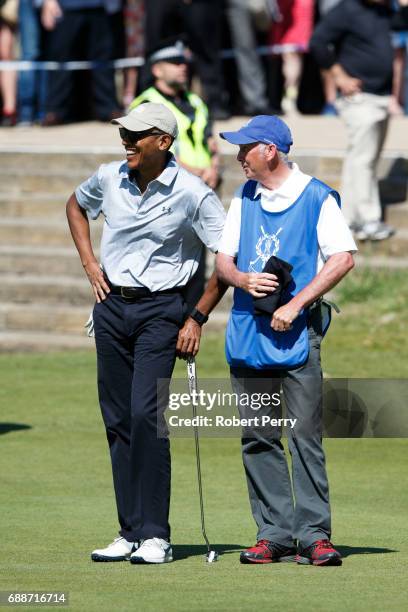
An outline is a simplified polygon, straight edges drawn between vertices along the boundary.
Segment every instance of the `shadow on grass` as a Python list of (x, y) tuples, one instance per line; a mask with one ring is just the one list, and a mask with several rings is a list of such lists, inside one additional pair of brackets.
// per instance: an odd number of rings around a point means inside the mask
[[(182, 545), (172, 544), (174, 560), (180, 560), (196, 556), (200, 556), (205, 557), (207, 553), (207, 547), (204, 545)], [(245, 548), (245, 545), (231, 544), (211, 544), (211, 550), (217, 551), (221, 555), (239, 552)]]
[[(385, 548), (373, 547), (362, 547), (342, 546), (340, 545), (335, 547), (339, 551), (343, 558), (354, 555), (381, 554), (400, 552), (398, 550)], [(172, 546), (175, 560), (180, 560), (196, 556), (200, 556), (205, 557), (207, 553), (207, 549), (205, 545), (173, 545)], [(235, 553), (239, 552), (246, 548), (246, 545), (230, 544), (211, 544), (211, 549), (216, 551), (221, 555)]]
[(398, 550), (385, 548), (371, 547), (360, 547), (342, 546), (340, 545), (335, 547), (339, 551), (343, 558), (354, 555), (379, 554), (394, 553), (399, 552)]
[(26, 424), (18, 423), (9, 423), (5, 422), (7, 423), (0, 423), (0, 435), (9, 433), (13, 431), (19, 431), (24, 430), (31, 429), (31, 426)]

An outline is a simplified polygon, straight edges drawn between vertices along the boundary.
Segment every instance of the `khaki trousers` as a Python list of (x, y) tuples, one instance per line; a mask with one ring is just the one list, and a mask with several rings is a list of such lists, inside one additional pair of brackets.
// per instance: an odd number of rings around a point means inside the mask
[(387, 132), (389, 114), (388, 109), (389, 97), (363, 93), (345, 97), (340, 97), (336, 103), (336, 107), (346, 126), (348, 137), (348, 147), (343, 166), (341, 192), (344, 216), (349, 224), (364, 224), (381, 220), (381, 208), (377, 175), (377, 165)]

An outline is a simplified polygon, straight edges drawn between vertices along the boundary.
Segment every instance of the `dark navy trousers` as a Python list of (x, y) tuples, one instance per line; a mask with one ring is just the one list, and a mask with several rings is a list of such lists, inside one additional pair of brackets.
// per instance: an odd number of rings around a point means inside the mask
[(171, 466), (169, 440), (157, 436), (157, 379), (171, 379), (175, 361), (175, 354), (178, 332), (183, 320), (183, 298), (178, 292), (145, 297), (130, 303), (120, 296), (110, 294), (105, 301), (96, 304), (94, 308), (94, 319), (97, 359), (99, 400), (107, 434), (111, 457), (114, 487), (121, 535), (129, 541), (158, 537), (170, 540), (169, 513)]

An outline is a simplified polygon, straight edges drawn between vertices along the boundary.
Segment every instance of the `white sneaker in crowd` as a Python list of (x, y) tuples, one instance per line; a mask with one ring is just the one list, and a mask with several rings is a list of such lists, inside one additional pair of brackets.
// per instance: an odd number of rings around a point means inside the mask
[(357, 239), (363, 241), (367, 240), (374, 241), (379, 241), (387, 239), (391, 237), (395, 234), (395, 229), (383, 222), (379, 221), (365, 224), (361, 226), (356, 226), (354, 229)]
[(131, 553), (138, 549), (139, 543), (137, 542), (130, 542), (122, 537), (118, 537), (110, 544), (106, 548), (94, 550), (91, 554), (92, 561), (105, 562), (125, 561), (130, 559)]
[(139, 548), (131, 554), (130, 558), (131, 564), (154, 563), (164, 563), (173, 561), (171, 544), (167, 541), (160, 538), (149, 538), (151, 539), (142, 540)]

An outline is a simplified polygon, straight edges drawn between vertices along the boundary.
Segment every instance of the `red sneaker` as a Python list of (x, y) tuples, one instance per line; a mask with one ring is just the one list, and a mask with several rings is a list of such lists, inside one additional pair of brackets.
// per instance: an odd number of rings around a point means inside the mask
[(295, 561), (296, 553), (296, 547), (289, 547), (269, 541), (270, 540), (262, 539), (256, 543), (256, 545), (247, 549), (240, 554), (240, 562), (245, 564), (252, 563), (262, 563), (285, 562)]
[(315, 542), (311, 545), (303, 549), (299, 549), (296, 559), (298, 564), (312, 564), (318, 566), (324, 565), (325, 566), (338, 566), (342, 565), (342, 561), (340, 553), (336, 550), (331, 542), (327, 539), (323, 539)]

